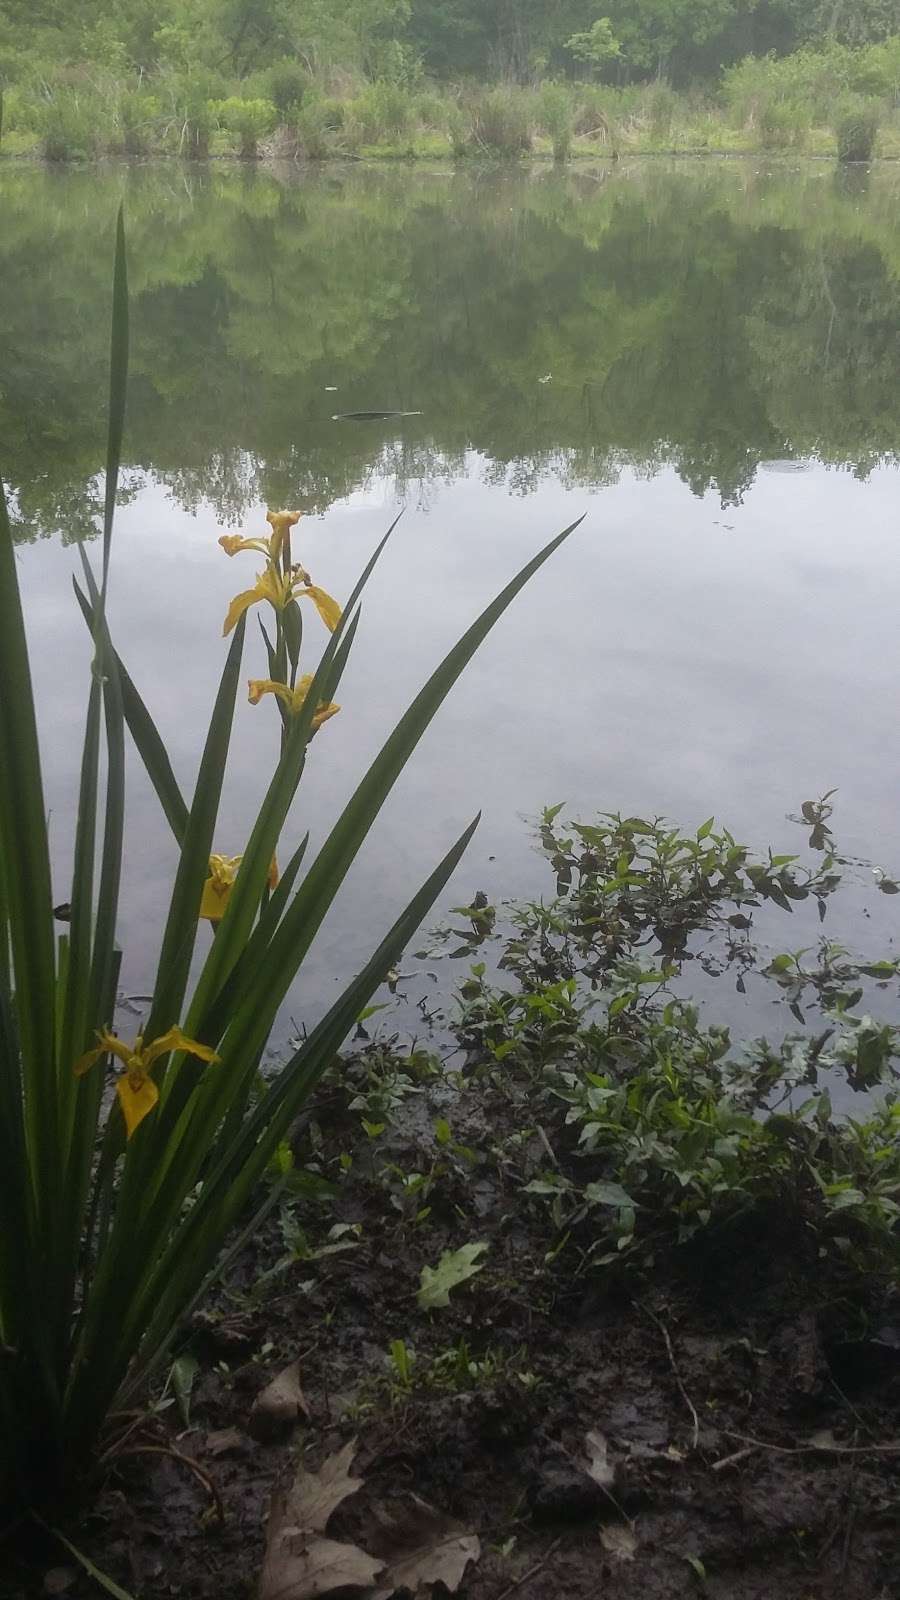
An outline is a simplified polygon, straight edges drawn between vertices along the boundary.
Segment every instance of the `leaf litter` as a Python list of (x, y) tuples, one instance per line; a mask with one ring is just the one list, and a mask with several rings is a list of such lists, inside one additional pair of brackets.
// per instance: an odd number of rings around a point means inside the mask
[(389, 1600), (400, 1591), (424, 1598), (438, 1582), (449, 1592), (456, 1592), (468, 1565), (481, 1557), (479, 1538), (411, 1493), (389, 1507), (375, 1505), (369, 1508), (374, 1526), (369, 1540), (378, 1553), (370, 1554), (358, 1544), (333, 1539), (327, 1535), (328, 1522), (344, 1501), (362, 1489), (364, 1480), (350, 1471), (358, 1447), (353, 1439), (327, 1459), (317, 1473), (300, 1466), (290, 1489), (273, 1497), (258, 1600), (309, 1600), (341, 1590), (358, 1590), (362, 1600)]

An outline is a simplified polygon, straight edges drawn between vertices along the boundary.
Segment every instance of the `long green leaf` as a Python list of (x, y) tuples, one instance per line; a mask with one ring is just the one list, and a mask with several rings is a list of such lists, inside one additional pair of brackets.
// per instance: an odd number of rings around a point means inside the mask
[[(118, 675), (125, 720), (137, 750), (153, 785), (177, 843), (182, 844), (188, 820), (189, 809), (180, 791), (164, 744), (151, 715), (119, 656), (109, 645)], [(75, 593), (88, 626), (93, 633), (94, 619), (93, 607), (75, 581)]]
[(124, 427), (129, 351), (129, 313), (124, 220), (124, 206), (120, 204), (117, 218), (111, 335), (110, 380), (104, 511), (102, 593), (105, 601)]
[[(143, 1346), (152, 1358), (189, 1297), (191, 1286), (208, 1271), (288, 1126), (330, 1064), (354, 1022), (428, 912), (460, 860), (480, 819), (476, 817), (423, 885), (357, 977), (283, 1069), (258, 1107), (245, 1123), (235, 1144), (220, 1156), (176, 1234), (145, 1276), (140, 1292), (124, 1309), (122, 1318), (91, 1328), (82, 1348), (69, 1401), (68, 1424), (76, 1448), (83, 1448), (121, 1383), (137, 1346)], [(139, 1249), (144, 1240), (134, 1239), (133, 1246)]]
[(41, 1174), (41, 1190), (34, 1195), (36, 1210), (52, 1219), (58, 1198), (59, 1168), (58, 1119), (53, 1005), (55, 968), (51, 881), (32, 681), (16, 569), (15, 555), (3, 486), (0, 482), (0, 759), (0, 848), (3, 854), (6, 905), (9, 923), (17, 1025), (25, 1087), (26, 1136), (31, 1174)]

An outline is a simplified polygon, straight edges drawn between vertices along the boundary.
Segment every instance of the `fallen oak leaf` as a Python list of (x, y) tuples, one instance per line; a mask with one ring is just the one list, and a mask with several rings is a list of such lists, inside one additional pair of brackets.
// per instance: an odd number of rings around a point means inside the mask
[(457, 1591), (468, 1565), (481, 1557), (481, 1547), (478, 1537), (416, 1496), (411, 1494), (394, 1514), (381, 1511), (381, 1531), (376, 1544), (387, 1565), (375, 1589), (368, 1591), (363, 1600), (388, 1600), (400, 1591), (419, 1596), (439, 1583), (452, 1594)]
[(608, 1524), (600, 1527), (600, 1539), (604, 1549), (618, 1562), (633, 1561), (637, 1546), (637, 1540), (632, 1530), (624, 1524)]
[(603, 1488), (610, 1488), (614, 1485), (616, 1476), (615, 1469), (608, 1459), (608, 1444), (605, 1436), (597, 1431), (591, 1431), (585, 1437), (588, 1455), (583, 1469), (593, 1481)]
[(258, 1395), (251, 1410), (247, 1425), (249, 1433), (260, 1443), (269, 1443), (284, 1437), (295, 1425), (300, 1417), (309, 1415), (308, 1407), (300, 1383), (300, 1361), (295, 1361), (275, 1377)]
[(356, 1452), (355, 1438), (324, 1462), (315, 1474), (300, 1467), (289, 1490), (273, 1498), (267, 1533), (265, 1557), (258, 1600), (310, 1600), (339, 1589), (369, 1587), (384, 1568), (384, 1561), (370, 1556), (356, 1545), (346, 1545), (323, 1537), (328, 1520), (339, 1505), (361, 1487), (363, 1479), (350, 1476), (349, 1469)]
[(352, 1439), (338, 1452), (327, 1458), (317, 1473), (309, 1473), (301, 1466), (284, 1502), (284, 1520), (294, 1526), (317, 1532), (324, 1532), (329, 1518), (343, 1500), (356, 1493), (364, 1479), (350, 1476), (349, 1469), (356, 1453), (356, 1440)]
[(383, 1570), (384, 1563), (367, 1555), (360, 1547), (341, 1543), (291, 1527), (283, 1527), (270, 1542), (266, 1555), (259, 1593), (259, 1600), (311, 1600), (338, 1590), (363, 1589), (370, 1585)]

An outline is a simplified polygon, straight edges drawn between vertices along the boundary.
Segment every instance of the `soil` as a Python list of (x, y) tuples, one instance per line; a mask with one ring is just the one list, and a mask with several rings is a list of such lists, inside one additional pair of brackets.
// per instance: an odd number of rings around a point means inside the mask
[[(891, 1299), (851, 1295), (823, 1271), (814, 1250), (776, 1217), (672, 1253), (649, 1274), (579, 1276), (570, 1252), (545, 1260), (555, 1241), (545, 1207), (525, 1204), (492, 1153), (485, 1098), (467, 1090), (453, 1111), (453, 1135), (475, 1153), (445, 1170), (410, 1209), (401, 1175), (433, 1169), (432, 1111), (371, 1142), (332, 1202), (298, 1205), (308, 1239), (345, 1248), (300, 1259), (260, 1282), (285, 1254), (280, 1224), (273, 1214), (229, 1271), (227, 1283), (193, 1319), (185, 1343), (198, 1363), (186, 1419), (176, 1402), (115, 1420), (109, 1454), (88, 1507), (59, 1526), (80, 1553), (138, 1600), (243, 1600), (257, 1591), (272, 1489), (291, 1480), (299, 1460), (311, 1471), (353, 1437), (361, 1488), (329, 1520), (328, 1536), (372, 1547), (373, 1531), (416, 1496), (480, 1539), (480, 1557), (468, 1565), (457, 1592), (470, 1600), (659, 1600), (701, 1595), (716, 1600), (886, 1600), (900, 1595), (900, 1338)], [(66, 1546), (35, 1527), (7, 1542), (3, 1600), (61, 1592), (77, 1600), (103, 1591)], [(448, 1306), (423, 1313), (416, 1304), (422, 1266), (475, 1238), (489, 1244), (482, 1270), (452, 1292)], [(298, 1360), (306, 1411), (263, 1442), (250, 1410), (267, 1383)], [(360, 1119), (324, 1105), (320, 1151), (338, 1153)], [(406, 1381), (388, 1357), (392, 1340), (416, 1354)], [(329, 1238), (336, 1220), (362, 1231)]]

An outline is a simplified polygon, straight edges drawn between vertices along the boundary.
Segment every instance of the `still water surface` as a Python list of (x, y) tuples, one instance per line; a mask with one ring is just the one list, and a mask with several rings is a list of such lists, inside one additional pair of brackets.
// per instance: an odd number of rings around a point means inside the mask
[[(545, 804), (662, 813), (693, 827), (712, 812), (750, 843), (796, 841), (783, 816), (804, 798), (838, 787), (837, 837), (845, 848), (898, 867), (900, 616), (900, 172), (888, 166), (849, 176), (822, 162), (789, 167), (694, 162), (555, 174), (347, 170), (313, 175), (170, 166), (57, 173), (22, 165), (0, 168), (0, 467), (12, 492), (37, 686), (59, 898), (64, 898), (89, 658), (83, 623), (71, 596), (75, 536), (93, 531), (102, 483), (111, 239), (118, 198), (126, 196), (132, 297), (132, 359), (124, 502), (117, 524), (111, 602), (113, 636), (165, 734), (182, 787), (189, 793), (223, 656), (221, 625), (230, 596), (253, 581), (254, 557), (227, 558), (215, 543), (222, 530), (258, 535), (267, 503), (303, 509), (297, 553), (320, 585), (342, 598), (397, 509), (406, 511), (370, 585), (362, 625), (341, 693), (342, 711), (315, 740), (292, 827), (319, 840), (411, 695), (473, 616), (544, 541), (583, 512), (584, 524), (505, 617), (442, 710), (389, 802), (290, 1002), (294, 1018), (315, 1016), (478, 807), (485, 817), (445, 903), (488, 894), (551, 892), (522, 820)], [(168, 830), (135, 765), (131, 787), (122, 934), (126, 991), (147, 989), (173, 859)], [(217, 849), (240, 851), (272, 764), (277, 719), (269, 703), (240, 707)], [(398, 420), (334, 421), (334, 412), (393, 409), (422, 413)], [(857, 933), (873, 908), (890, 934), (883, 897), (867, 895), (856, 906)], [(262, 645), (250, 629), (247, 674), (263, 675)]]

